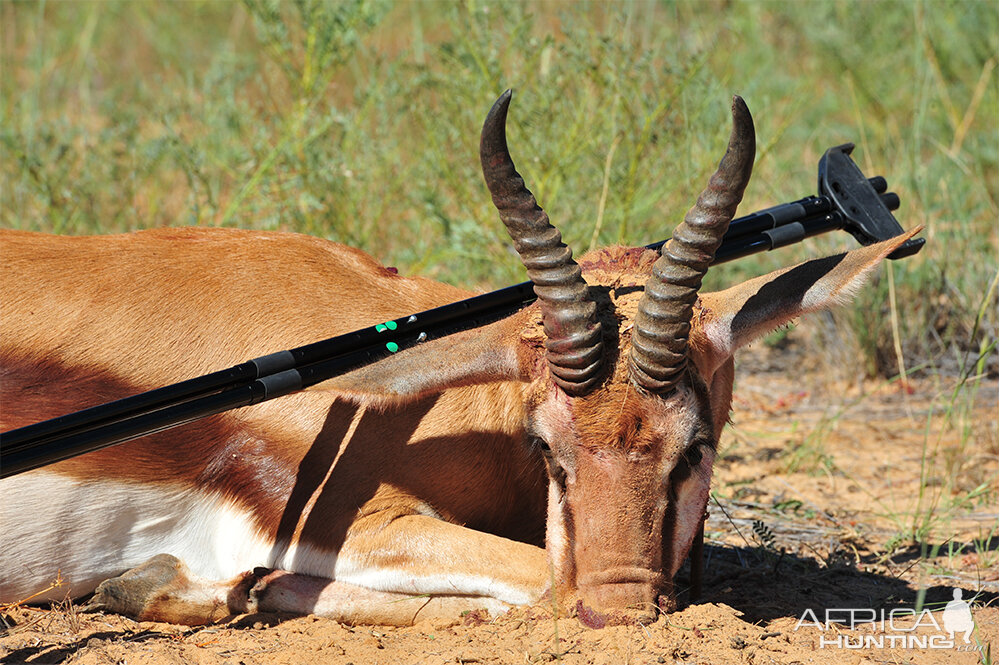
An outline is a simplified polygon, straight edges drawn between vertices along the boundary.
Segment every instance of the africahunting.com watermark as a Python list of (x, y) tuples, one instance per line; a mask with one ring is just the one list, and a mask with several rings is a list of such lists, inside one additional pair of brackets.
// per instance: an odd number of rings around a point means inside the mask
[[(813, 609), (806, 609), (802, 614), (794, 630), (810, 627), (820, 630), (819, 649), (952, 649), (960, 651), (984, 651), (984, 646), (974, 643), (971, 638), (975, 626), (968, 601), (962, 599), (962, 590), (957, 588), (953, 592), (953, 600), (946, 605), (939, 619), (927, 608), (919, 612), (910, 608), (894, 608), (888, 611), (865, 608), (834, 608), (821, 611), (822, 619)], [(871, 633), (854, 632), (850, 634), (841, 631), (846, 628), (853, 631), (860, 626), (870, 627)]]

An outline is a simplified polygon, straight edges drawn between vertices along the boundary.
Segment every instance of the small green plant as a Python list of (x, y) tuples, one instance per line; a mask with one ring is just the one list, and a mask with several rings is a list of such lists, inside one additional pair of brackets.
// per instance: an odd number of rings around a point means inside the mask
[(996, 543), (997, 527), (992, 527), (987, 534), (973, 540), (973, 547), (983, 568), (988, 569), (993, 569), (997, 567), (1000, 552)]
[(752, 523), (752, 530), (759, 545), (766, 550), (772, 552), (777, 552), (776, 539), (772, 531), (763, 521), (755, 519)]
[[(977, 635), (977, 646), (981, 647), (980, 663), (983, 665), (994, 665), (995, 661), (993, 660), (992, 647), (993, 643), (989, 641), (983, 643)], [(977, 633), (978, 631), (978, 625), (977, 627)]]
[(765, 560), (769, 562), (772, 572), (776, 573), (780, 564), (784, 558), (785, 552), (784, 548), (780, 547), (774, 534), (770, 527), (761, 520), (755, 519), (752, 524), (753, 537), (760, 549), (764, 554)]

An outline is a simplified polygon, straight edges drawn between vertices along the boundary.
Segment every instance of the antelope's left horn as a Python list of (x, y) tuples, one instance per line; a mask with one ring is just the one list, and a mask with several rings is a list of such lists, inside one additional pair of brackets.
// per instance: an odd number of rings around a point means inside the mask
[(654, 394), (666, 394), (674, 388), (686, 364), (692, 312), (702, 280), (733, 218), (751, 174), (755, 149), (755, 135), (752, 118), (744, 101), (736, 95), (732, 103), (733, 126), (727, 151), (715, 173), (669, 241), (664, 245), (645, 285), (634, 324), (630, 360), (630, 370), (633, 384)]
[(562, 243), (559, 231), (553, 227), (516, 170), (509, 153), (505, 132), (505, 125), (511, 94), (509, 89), (496, 102), (487, 116), (481, 135), (480, 154), (484, 177), (494, 203), (532, 282), (541, 307), (546, 338), (546, 355), (553, 379), (567, 393), (577, 395), (584, 393), (599, 380), (603, 354), (601, 327), (596, 315), (596, 305), (591, 301), (579, 267), (573, 259), (571, 249)]

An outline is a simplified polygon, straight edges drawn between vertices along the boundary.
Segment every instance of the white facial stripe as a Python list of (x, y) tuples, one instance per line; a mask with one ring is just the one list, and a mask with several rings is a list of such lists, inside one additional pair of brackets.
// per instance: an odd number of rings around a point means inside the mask
[(565, 498), (558, 483), (550, 479), (549, 483), (546, 534), (546, 549), (553, 567), (556, 580), (565, 578), (572, 553), (572, 545), (567, 531)]
[(676, 500), (674, 508), (674, 516), (673, 533), (664, 533), (664, 538), (669, 538), (672, 553), (671, 560), (671, 569), (666, 573), (672, 578), (680, 567), (690, 548), (699, 524), (702, 520), (709, 496), (710, 483), (715, 455), (715, 450), (702, 448), (702, 461), (697, 467), (693, 468), (690, 476), (675, 488)]

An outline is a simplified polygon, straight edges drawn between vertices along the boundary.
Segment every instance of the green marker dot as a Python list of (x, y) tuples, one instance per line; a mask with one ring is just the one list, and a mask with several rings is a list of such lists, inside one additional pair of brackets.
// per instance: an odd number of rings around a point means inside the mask
[(380, 332), (384, 332), (387, 328), (387, 326), (383, 324), (379, 324), (375, 326), (376, 331), (382, 333)]
[(388, 342), (387, 344), (386, 342), (386, 347), (389, 351), (393, 353), (397, 352), (399, 349), (399, 345), (393, 342)]
[(383, 325), (390, 330), (396, 330), (397, 328), (397, 323), (394, 321), (388, 321)]

